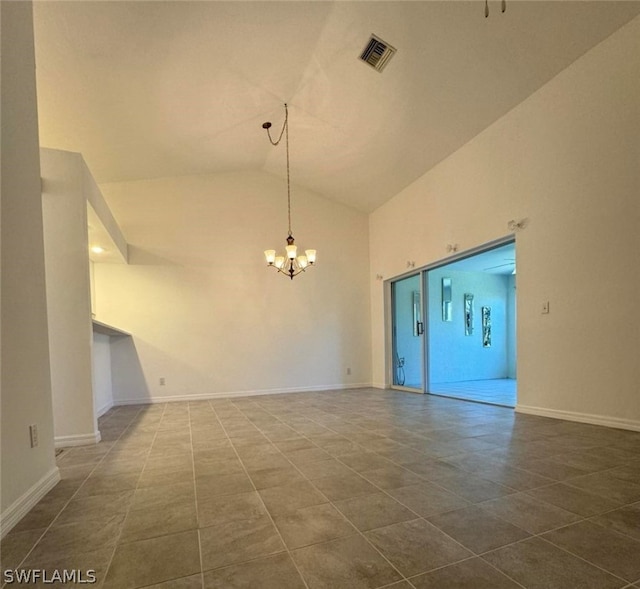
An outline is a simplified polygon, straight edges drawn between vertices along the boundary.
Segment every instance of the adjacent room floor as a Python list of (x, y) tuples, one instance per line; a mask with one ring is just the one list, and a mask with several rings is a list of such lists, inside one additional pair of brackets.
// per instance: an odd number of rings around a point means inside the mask
[(3, 582), (9, 569), (96, 571), (98, 586), (116, 589), (289, 588), (349, 588), (443, 589), (459, 587), (478, 589), (609, 589), (640, 586), (640, 433), (523, 415), (504, 408), (432, 396), (368, 389), (114, 408), (99, 421), (104, 440), (98, 446), (65, 450), (58, 458), (63, 479), (2, 541)]
[(431, 385), (430, 393), (459, 399), (468, 400), (499, 405), (509, 407), (515, 407), (517, 400), (517, 381), (514, 379), (490, 379), (486, 380), (465, 381), (446, 383), (435, 383)]

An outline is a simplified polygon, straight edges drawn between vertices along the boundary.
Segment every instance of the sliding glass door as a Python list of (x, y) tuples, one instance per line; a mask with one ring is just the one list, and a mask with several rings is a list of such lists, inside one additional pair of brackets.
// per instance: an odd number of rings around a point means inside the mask
[(423, 392), (424, 388), (424, 324), (421, 279), (421, 274), (417, 274), (391, 283), (393, 351), (393, 373), (392, 382), (394, 387), (403, 388)]

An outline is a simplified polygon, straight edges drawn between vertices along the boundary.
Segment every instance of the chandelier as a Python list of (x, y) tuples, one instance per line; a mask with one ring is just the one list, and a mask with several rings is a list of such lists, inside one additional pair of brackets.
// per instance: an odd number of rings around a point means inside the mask
[(285, 102), (285, 118), (282, 130), (277, 140), (275, 142), (270, 134), (271, 122), (265, 122), (262, 126), (266, 131), (272, 145), (278, 146), (284, 134), (286, 149), (287, 180), (288, 218), (288, 233), (286, 250), (286, 254), (283, 256), (276, 255), (276, 250), (265, 250), (264, 253), (268, 266), (275, 268), (278, 272), (290, 277), (291, 281), (297, 275), (305, 271), (307, 267), (313, 265), (316, 259), (316, 250), (311, 249), (305, 250), (305, 255), (297, 255), (297, 248), (292, 234), (291, 225), (291, 200), (290, 177), (289, 144), (288, 119), (288, 108)]

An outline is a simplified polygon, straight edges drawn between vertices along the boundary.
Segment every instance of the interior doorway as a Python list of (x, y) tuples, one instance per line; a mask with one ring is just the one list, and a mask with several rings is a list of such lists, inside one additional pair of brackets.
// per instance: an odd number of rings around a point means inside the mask
[(428, 362), (426, 391), (432, 394), (514, 407), (517, 399), (516, 298), (516, 243), (512, 241), (438, 267), (427, 270), (427, 340), (426, 345)]

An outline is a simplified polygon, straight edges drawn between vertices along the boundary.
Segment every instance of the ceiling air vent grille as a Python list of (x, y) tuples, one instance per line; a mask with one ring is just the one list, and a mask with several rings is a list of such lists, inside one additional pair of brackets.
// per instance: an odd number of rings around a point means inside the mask
[(376, 36), (372, 35), (365, 48), (360, 56), (360, 59), (378, 71), (382, 71), (390, 59), (395, 54), (396, 49)]

